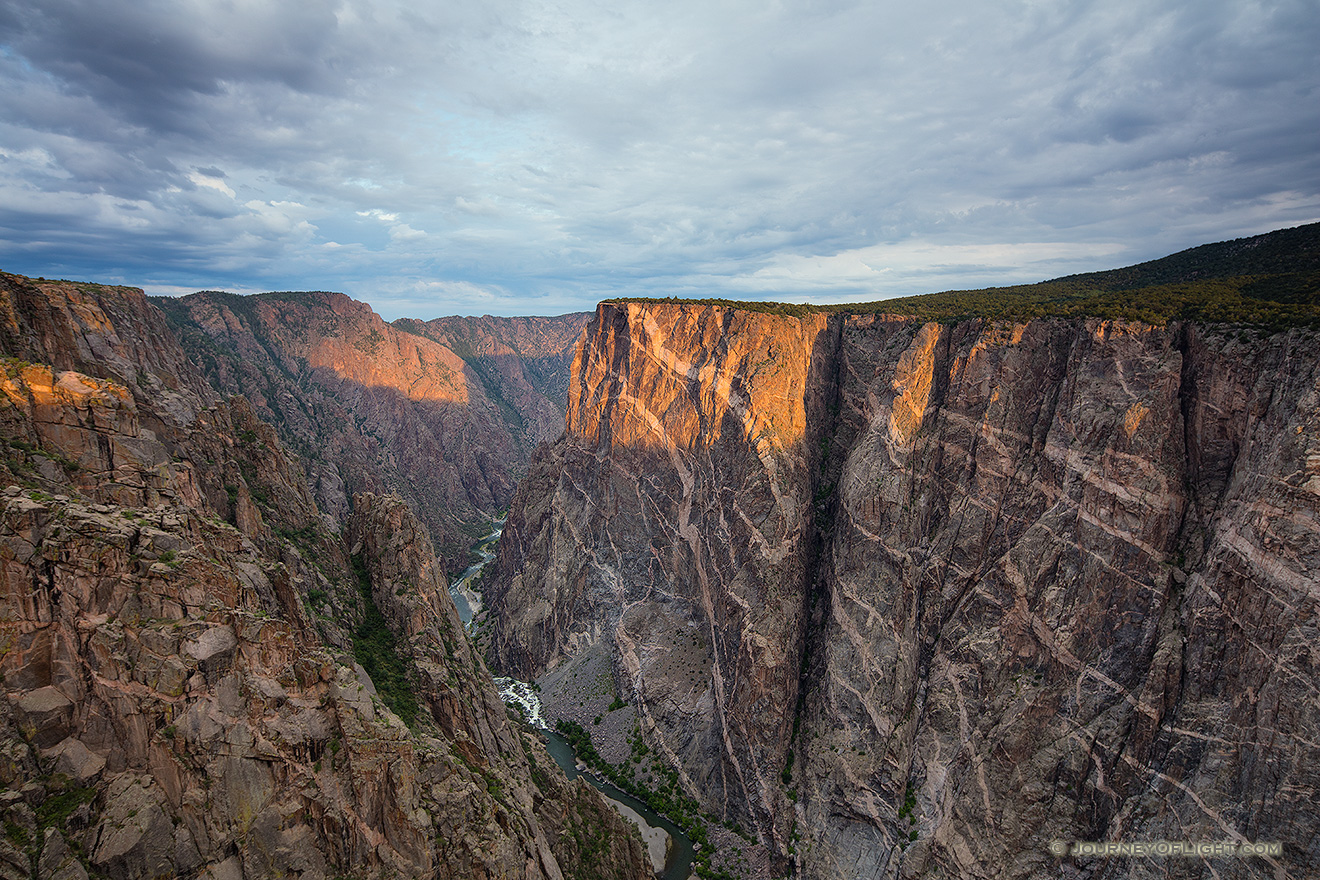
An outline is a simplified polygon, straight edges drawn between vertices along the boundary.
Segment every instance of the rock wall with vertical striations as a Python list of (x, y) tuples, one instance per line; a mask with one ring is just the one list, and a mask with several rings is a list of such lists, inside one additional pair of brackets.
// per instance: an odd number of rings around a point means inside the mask
[[(1320, 682), (1316, 624), (1320, 590), (1320, 341), (1313, 330), (1266, 333), (1177, 322), (1165, 327), (1091, 319), (936, 324), (879, 315), (778, 315), (693, 304), (605, 303), (576, 354), (565, 437), (539, 453), (515, 500), (488, 590), (493, 661), (530, 678), (605, 645), (619, 690), (635, 702), (648, 744), (678, 766), (686, 788), (719, 816), (745, 823), (807, 877), (1308, 877), (1320, 872), (1320, 843), (1310, 806), (1320, 795)], [(1282, 856), (1244, 859), (1057, 859), (1051, 840), (1161, 841), (1281, 841)]]
[(811, 476), (816, 446), (806, 435), (809, 415), (824, 410), (816, 392), (825, 385), (812, 355), (826, 329), (824, 318), (782, 319), (736, 311), (631, 306), (602, 306), (576, 353), (565, 438), (548, 449), (521, 487), (500, 545), (498, 586), (489, 592), (496, 662), (527, 677), (602, 640), (614, 649), (622, 694), (632, 694), (655, 748), (680, 768), (687, 786), (731, 817), (771, 829), (784, 797), (777, 783), (793, 718), (782, 710), (797, 700), (808, 545), (813, 506)]

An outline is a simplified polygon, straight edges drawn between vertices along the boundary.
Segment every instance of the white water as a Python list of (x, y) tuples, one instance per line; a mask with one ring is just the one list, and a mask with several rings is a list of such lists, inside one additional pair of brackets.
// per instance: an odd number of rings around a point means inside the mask
[(549, 729), (542, 714), (539, 697), (532, 684), (507, 677), (494, 677), (494, 682), (503, 701), (507, 704), (515, 704), (521, 707), (527, 720), (533, 727), (544, 730)]
[[(656, 814), (639, 801), (588, 774), (587, 779), (609, 800), (622, 815), (637, 826), (645, 843), (653, 869), (658, 876), (680, 878), (687, 877), (692, 858), (692, 845), (679, 828)], [(493, 677), (494, 682), (503, 701), (520, 707), (530, 726), (545, 731), (550, 741), (547, 745), (555, 759), (570, 779), (577, 775), (576, 760), (568, 743), (553, 732), (545, 721), (538, 693), (531, 683), (507, 677)], [(493, 547), (502, 534), (505, 518), (495, 522), (495, 529), (483, 539), (477, 550), (481, 558), (450, 585), (449, 592), (464, 625), (470, 629), (472, 618), (482, 610), (482, 596), (471, 586), (487, 564), (495, 558)]]

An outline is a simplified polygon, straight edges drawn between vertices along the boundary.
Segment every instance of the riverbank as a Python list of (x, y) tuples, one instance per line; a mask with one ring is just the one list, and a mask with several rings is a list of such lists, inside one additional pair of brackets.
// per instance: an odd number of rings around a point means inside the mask
[[(635, 744), (641, 742), (638, 717), (633, 705), (616, 692), (609, 650), (597, 643), (539, 678), (534, 684), (507, 678), (494, 679), (506, 703), (519, 706), (526, 721), (546, 734), (548, 750), (570, 779), (582, 775), (625, 817), (631, 819), (638, 828), (653, 864), (665, 867), (656, 873), (666, 880), (686, 880), (697, 877), (692, 868), (697, 848), (680, 827), (604, 780), (579, 772), (577, 758), (568, 742), (550, 730), (559, 722), (570, 722), (586, 732), (598, 757), (615, 768), (627, 768), (644, 791), (662, 791), (670, 782), (665, 770), (654, 766), (647, 756), (634, 762)], [(707, 849), (703, 854), (713, 873), (706, 875), (737, 880), (781, 880), (772, 870), (770, 850), (713, 821), (702, 820)], [(456, 581), (450, 593), (475, 581), (486, 560), (466, 572), (462, 583)], [(697, 807), (694, 801), (687, 808), (688, 815), (695, 815)]]
[(694, 852), (693, 845), (681, 828), (653, 811), (643, 802), (589, 773), (565, 738), (547, 726), (537, 685), (506, 677), (496, 677), (494, 681), (505, 704), (517, 706), (528, 724), (541, 732), (549, 753), (570, 780), (581, 776), (600, 792), (617, 812), (636, 826), (656, 875), (664, 880), (688, 880)]
[[(576, 725), (590, 737), (591, 745), (601, 759), (617, 768), (629, 768), (634, 781), (646, 791), (664, 791), (672, 782), (668, 769), (654, 766), (648, 752), (640, 754), (634, 743), (641, 743), (638, 715), (632, 705), (615, 692), (610, 654), (605, 646), (597, 644), (586, 649), (537, 680), (540, 712), (548, 724), (555, 725), (561, 721)], [(781, 880), (783, 875), (775, 872), (770, 851), (764, 844), (749, 841), (733, 830), (715, 821), (704, 819), (708, 862), (715, 876), (746, 880)]]
[(629, 740), (638, 726), (638, 718), (632, 704), (621, 699), (615, 690), (609, 653), (601, 644), (587, 649), (571, 660), (548, 672), (537, 680), (543, 713), (551, 725), (558, 721), (574, 722), (590, 733), (593, 746), (602, 759), (614, 765), (622, 764), (630, 759), (632, 749)]
[(650, 825), (642, 815), (627, 805), (617, 800), (607, 797), (607, 801), (624, 818), (632, 822), (639, 830), (654, 872), (659, 875), (664, 871), (668, 855), (672, 847), (673, 837), (662, 828)]
[(502, 534), (507, 517), (507, 512), (504, 517), (492, 522), (493, 531), (481, 539), (472, 550), (479, 558), (449, 585), (449, 593), (464, 627), (470, 627), (474, 617), (482, 612), (484, 605), (480, 592), (476, 590), (475, 585), (484, 569), (495, 557), (494, 548)]
[(545, 731), (547, 750), (570, 779), (581, 777), (591, 784), (626, 818), (632, 818), (642, 837), (657, 876), (663, 880), (690, 880), (694, 851), (692, 843), (678, 826), (666, 818), (657, 814), (642, 802), (585, 770), (567, 739), (554, 731)]

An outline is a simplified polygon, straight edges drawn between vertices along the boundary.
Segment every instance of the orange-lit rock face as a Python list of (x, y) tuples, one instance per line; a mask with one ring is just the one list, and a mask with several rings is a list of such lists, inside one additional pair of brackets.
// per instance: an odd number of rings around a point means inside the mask
[[(553, 765), (539, 741), (512, 726), (490, 678), (463, 633), (425, 530), (400, 497), (359, 496), (344, 536), (325, 528), (296, 463), (241, 396), (214, 405), (166, 326), (138, 292), (84, 285), (46, 295), (28, 279), (0, 278), (0, 401), (0, 527), (0, 787), (37, 802), (67, 792), (88, 802), (36, 834), (10, 835), (4, 860), (21, 875), (84, 876), (83, 863), (100, 876), (392, 876), (460, 880), (476, 877), (640, 879), (651, 876), (635, 835), (592, 789), (536, 769)], [(354, 661), (352, 631), (367, 607), (349, 549), (408, 666), (409, 686), (421, 707), (415, 733), (384, 709), (372, 681)], [(27, 800), (0, 803), (6, 826), (35, 828)], [(97, 360), (98, 348), (143, 360)], [(591, 828), (592, 849), (577, 845), (581, 828)], [(56, 365), (26, 363), (36, 355)]]
[(55, 372), (49, 366), (25, 364), (14, 368), (13, 374), (0, 381), (0, 387), (13, 405), (29, 408), (38, 424), (61, 424), (65, 411), (74, 410), (93, 428), (131, 433), (136, 431), (136, 410), (131, 395), (125, 386), (108, 380), (94, 378), (72, 371)]
[[(341, 295), (328, 295), (330, 308), (337, 320), (319, 325), (313, 319), (295, 343), (286, 346), (286, 353), (306, 359), (308, 367), (329, 369), (340, 379), (367, 387), (392, 390), (410, 400), (450, 403), (466, 405), (470, 398), (464, 363), (454, 352), (430, 340), (399, 331), (388, 325), (366, 306)], [(269, 326), (291, 326), (290, 318), (302, 317), (276, 302), (261, 302), (256, 306)]]
[(397, 391), (409, 400), (467, 404), (470, 398), (461, 358), (433, 343), (411, 339), (393, 330), (388, 339), (377, 341), (369, 335), (369, 347), (364, 351), (363, 345), (340, 338), (321, 338), (308, 348), (306, 357), (309, 367), (331, 369), (339, 378), (371, 388), (383, 388)]
[(515, 413), (520, 427), (519, 436), (530, 448), (540, 441), (557, 439), (564, 429), (564, 415), (573, 351), (583, 329), (591, 316), (585, 312), (554, 317), (449, 317), (425, 321), (402, 319), (390, 325), (434, 341), (453, 352), (463, 352), (480, 375), (486, 396), (499, 399)]
[(929, 400), (935, 364), (935, 348), (939, 340), (941, 329), (940, 325), (932, 323), (924, 325), (899, 360), (892, 383), (896, 396), (892, 404), (889, 422), (889, 437), (897, 447), (910, 447), (913, 438), (922, 425)]
[(68, 481), (94, 497), (119, 503), (153, 505), (169, 497), (200, 504), (201, 490), (189, 463), (172, 461), (171, 451), (150, 432), (141, 431), (139, 411), (129, 390), (123, 384), (71, 371), (53, 371), (49, 366), (11, 363), (0, 381), (0, 427), (8, 435), (32, 444), (37, 476), (53, 482)]
[[(602, 306), (593, 329), (597, 337), (580, 341), (574, 365), (575, 380), (570, 389), (567, 431), (591, 444), (606, 442), (615, 447), (701, 448), (728, 438), (744, 442), (767, 457), (799, 445), (805, 433), (805, 388), (812, 348), (826, 323), (822, 314), (798, 318), (711, 307), (698, 309), (632, 303)], [(626, 336), (617, 339), (622, 321), (627, 327)]]
[(464, 568), (473, 538), (488, 531), (490, 519), (507, 505), (535, 444), (562, 434), (567, 365), (563, 355), (586, 318), (444, 319), (386, 324), (367, 306), (338, 293), (267, 294), (250, 297), (201, 293), (159, 303), (183, 329), (184, 342), (219, 389), (249, 397), (258, 416), (279, 427), (285, 440), (306, 453), (310, 484), (323, 511), (342, 522), (347, 518), (353, 493), (401, 491), (423, 518), (450, 568)]
[[(679, 305), (603, 305), (580, 350), (566, 438), (540, 455), (515, 501), (486, 596), (495, 622), (494, 653), (527, 677), (608, 650), (620, 691), (637, 705), (649, 747), (673, 761), (691, 792), (787, 851), (795, 821), (811, 846), (796, 845), (804, 877), (1035, 877), (1050, 873), (1049, 839), (1216, 839), (1228, 829), (1249, 839), (1312, 840), (1308, 805), (1320, 795), (1314, 622), (1320, 615), (1320, 344), (1312, 331), (1253, 336), (1193, 325), (1165, 327), (1102, 320), (929, 324), (880, 315), (830, 317), (815, 335), (787, 319)], [(1317, 875), (1320, 861), (1304, 844), (1280, 864), (1289, 876)]]
[[(575, 356), (565, 438), (523, 485), (501, 544), (501, 567), (507, 563), (508, 590), (492, 592), (501, 626), (496, 650), (507, 667), (525, 672), (568, 655), (602, 641), (616, 651), (625, 691), (639, 694), (644, 727), (656, 730), (657, 745), (684, 773), (702, 766), (702, 792), (714, 802), (727, 799), (740, 822), (764, 817), (775, 797), (767, 768), (783, 766), (789, 717), (782, 709), (796, 702), (813, 503), (809, 476), (820, 449), (819, 427), (828, 406), (821, 355), (833, 350), (840, 324), (816, 315), (804, 319), (718, 308), (641, 304), (603, 304)], [(681, 648), (673, 634), (685, 633)]]

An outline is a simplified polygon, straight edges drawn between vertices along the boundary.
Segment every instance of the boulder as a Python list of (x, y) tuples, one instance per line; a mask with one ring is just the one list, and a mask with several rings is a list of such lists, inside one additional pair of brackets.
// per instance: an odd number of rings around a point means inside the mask
[(47, 828), (45, 833), (41, 855), (38, 861), (37, 880), (88, 880), (89, 875), (86, 869), (78, 860), (60, 831), (54, 828)]
[(70, 736), (43, 754), (45, 758), (53, 760), (53, 772), (66, 775), (79, 786), (89, 786), (100, 776), (106, 765), (106, 759), (88, 749), (82, 741)]
[(71, 732), (74, 704), (63, 694), (53, 686), (47, 686), (26, 693), (18, 698), (17, 705), (21, 728), (30, 741), (40, 748), (52, 746), (67, 738)]

